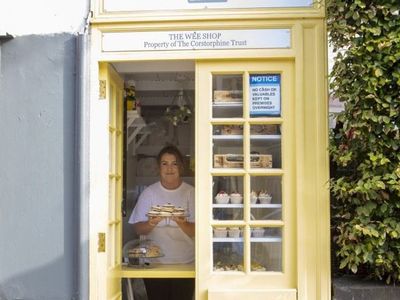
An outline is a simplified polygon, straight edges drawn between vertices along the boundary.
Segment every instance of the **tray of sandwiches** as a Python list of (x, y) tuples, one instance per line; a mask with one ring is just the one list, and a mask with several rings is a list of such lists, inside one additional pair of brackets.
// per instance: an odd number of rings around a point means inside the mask
[(189, 217), (187, 210), (179, 206), (177, 207), (170, 203), (166, 203), (168, 204), (160, 205), (153, 205), (146, 215), (149, 217), (161, 217), (166, 218), (175, 217)]

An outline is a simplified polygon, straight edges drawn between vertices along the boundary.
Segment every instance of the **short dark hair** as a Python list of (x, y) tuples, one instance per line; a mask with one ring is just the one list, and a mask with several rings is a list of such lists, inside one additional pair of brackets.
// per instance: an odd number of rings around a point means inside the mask
[(172, 145), (167, 145), (161, 149), (157, 156), (157, 162), (160, 167), (161, 163), (161, 159), (164, 154), (169, 154), (174, 155), (177, 161), (179, 168), (181, 171), (182, 174), (183, 170), (183, 164), (184, 166), (183, 156), (177, 147), (176, 147)]

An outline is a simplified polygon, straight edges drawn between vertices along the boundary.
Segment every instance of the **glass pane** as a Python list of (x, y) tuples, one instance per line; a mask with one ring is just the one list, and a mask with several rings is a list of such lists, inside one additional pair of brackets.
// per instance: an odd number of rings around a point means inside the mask
[(213, 125), (213, 146), (214, 168), (243, 168), (243, 125)]
[(243, 220), (243, 176), (213, 176), (213, 220)]
[(250, 180), (251, 190), (250, 198), (251, 208), (251, 220), (282, 220), (282, 180), (281, 176), (252, 176)]
[(243, 231), (241, 227), (213, 227), (213, 267), (214, 271), (243, 271), (243, 244), (242, 231)]
[(235, 75), (213, 75), (213, 118), (222, 118), (243, 117), (243, 78), (241, 74)]
[(250, 125), (250, 134), (251, 168), (281, 168), (281, 142), (280, 125)]
[(251, 230), (251, 270), (255, 272), (267, 271), (271, 271), (282, 272), (282, 228), (260, 227), (252, 227)]

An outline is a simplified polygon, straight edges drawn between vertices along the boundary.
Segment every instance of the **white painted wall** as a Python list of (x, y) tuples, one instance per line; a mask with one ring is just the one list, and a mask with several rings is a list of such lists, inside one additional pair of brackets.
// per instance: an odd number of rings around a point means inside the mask
[(46, 34), (66, 32), (83, 32), (89, 5), (89, 0), (33, 0), (0, 0), (0, 35), (8, 33), (14, 36), (37, 34)]

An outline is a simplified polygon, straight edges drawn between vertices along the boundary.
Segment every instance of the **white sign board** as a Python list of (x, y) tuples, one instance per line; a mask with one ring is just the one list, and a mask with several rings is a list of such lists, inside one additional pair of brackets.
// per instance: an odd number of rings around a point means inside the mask
[(102, 48), (104, 52), (125, 51), (158, 51), (181, 50), (238, 49), (286, 48), (291, 48), (291, 33), (290, 29), (255, 29), (253, 30), (212, 30), (190, 31), (170, 31), (148, 32), (115, 32), (103, 33)]
[(254, 117), (261, 116), (281, 116), (281, 78), (280, 74), (250, 74), (250, 116)]
[(104, 0), (104, 10), (108, 12), (125, 11), (147, 11), (151, 10), (152, 12), (170, 10), (185, 10), (202, 9), (206, 10), (213, 9), (230, 9), (234, 8), (238, 9), (249, 8), (262, 8), (311, 7), (313, 4), (313, 0), (233, 0), (153, 0), (149, 1), (137, 0)]

